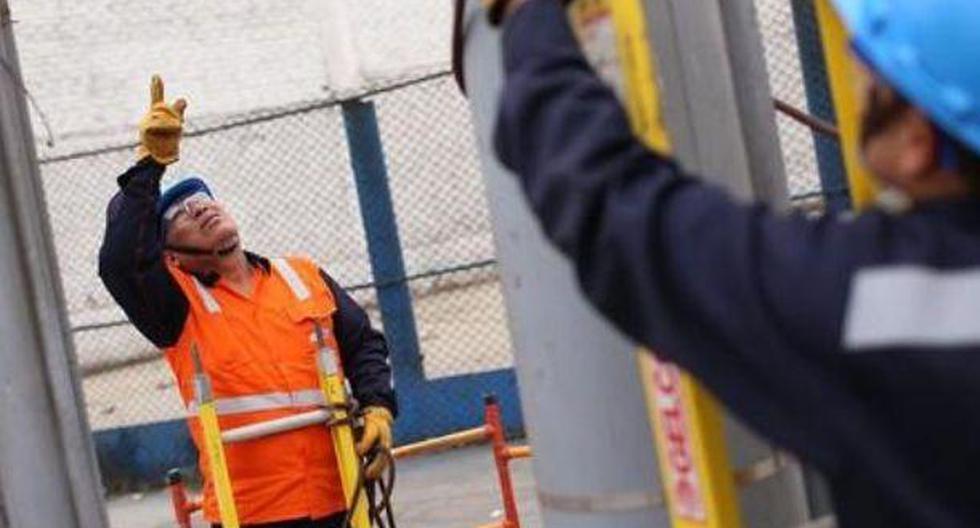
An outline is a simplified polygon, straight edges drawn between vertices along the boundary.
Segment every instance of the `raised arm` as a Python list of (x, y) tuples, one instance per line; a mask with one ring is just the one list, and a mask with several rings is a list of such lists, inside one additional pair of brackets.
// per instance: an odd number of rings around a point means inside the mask
[(816, 410), (845, 391), (841, 390), (840, 331), (853, 256), (832, 248), (855, 247), (868, 225), (867, 221), (844, 227), (831, 218), (815, 222), (772, 212), (764, 206), (738, 203), (723, 191), (688, 175), (673, 161), (650, 150), (633, 136), (622, 104), (586, 63), (558, 0), (528, 0), (506, 23), (503, 36), (505, 79), (495, 137), (498, 156), (518, 177), (546, 236), (573, 261), (581, 287), (591, 303), (625, 333), (694, 373), (742, 416), (771, 435), (812, 455), (816, 450), (806, 435), (823, 424)]
[(107, 209), (107, 223), (99, 258), (99, 274), (110, 293), (139, 331), (158, 347), (173, 345), (179, 336), (188, 312), (188, 302), (167, 270), (163, 260), (161, 232), (156, 213), (156, 204), (160, 197), (159, 185), (166, 166), (177, 160), (186, 104), (182, 98), (169, 105), (164, 100), (164, 86), (159, 77), (154, 76), (151, 82), (151, 101), (149, 110), (140, 123), (140, 145), (137, 152), (138, 162), (117, 179), (120, 189), (111, 200)]
[(156, 203), (159, 198), (159, 180), (165, 168), (148, 157), (119, 177), (120, 190), (112, 199), (107, 210), (107, 223), (99, 260), (99, 274), (110, 293), (139, 331), (158, 347), (171, 346), (179, 336), (188, 312), (188, 302), (165, 266), (162, 253), (162, 241), (156, 215)]
[(354, 395), (362, 407), (381, 405), (397, 415), (397, 403), (392, 384), (391, 368), (388, 361), (389, 351), (383, 334), (371, 326), (370, 320), (364, 310), (325, 272), (321, 270), (321, 276), (334, 296), (337, 306), (334, 316), (334, 327), (340, 349), (345, 372), (350, 381)]

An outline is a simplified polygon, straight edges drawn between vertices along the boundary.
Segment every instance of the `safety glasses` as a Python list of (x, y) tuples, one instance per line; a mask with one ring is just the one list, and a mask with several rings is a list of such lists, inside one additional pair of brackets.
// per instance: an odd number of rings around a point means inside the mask
[(188, 217), (192, 217), (194, 209), (214, 202), (213, 198), (204, 192), (197, 192), (171, 205), (165, 212), (163, 217), (167, 222), (171, 222), (181, 213), (185, 213)]

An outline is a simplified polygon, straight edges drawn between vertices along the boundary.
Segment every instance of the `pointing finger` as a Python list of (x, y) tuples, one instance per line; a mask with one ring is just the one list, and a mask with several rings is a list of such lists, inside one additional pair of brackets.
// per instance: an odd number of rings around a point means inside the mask
[(151, 105), (158, 103), (163, 102), (164, 98), (164, 85), (162, 80), (159, 75), (153, 75), (151, 82)]

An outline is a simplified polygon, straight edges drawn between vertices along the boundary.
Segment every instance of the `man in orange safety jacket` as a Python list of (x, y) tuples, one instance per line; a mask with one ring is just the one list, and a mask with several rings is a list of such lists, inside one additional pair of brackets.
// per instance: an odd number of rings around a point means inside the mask
[[(162, 80), (153, 78), (150, 110), (140, 123), (141, 142), (136, 164), (117, 179), (120, 189), (109, 205), (107, 227), (100, 255), (100, 277), (138, 330), (164, 352), (188, 411), (191, 434), (199, 450), (201, 471), (205, 478), (204, 515), (212, 523), (220, 522), (215, 493), (194, 401), (194, 369), (190, 348), (199, 349), (204, 372), (210, 377), (222, 430), (294, 415), (324, 406), (315, 359), (318, 348), (315, 326), (319, 326), (328, 347), (339, 353), (344, 373), (364, 413), (365, 428), (358, 449), (363, 455), (376, 445), (391, 447), (391, 423), (397, 411), (384, 337), (372, 327), (365, 313), (330, 277), (308, 258), (266, 258), (243, 250), (235, 220), (217, 200), (203, 178), (186, 178), (161, 194), (160, 181), (167, 165), (177, 160), (186, 104), (182, 99), (168, 105), (164, 100)], [(341, 527), (346, 506), (330, 432), (324, 425), (315, 425), (244, 442), (224, 445), (238, 515), (243, 525), (266, 527)], [(369, 479), (383, 471), (384, 457), (378, 457), (365, 471)]]

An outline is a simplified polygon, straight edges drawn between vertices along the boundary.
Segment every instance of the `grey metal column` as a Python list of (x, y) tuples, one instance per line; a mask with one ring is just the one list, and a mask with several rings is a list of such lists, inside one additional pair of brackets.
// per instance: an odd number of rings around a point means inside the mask
[[(785, 176), (762, 45), (753, 2), (749, 0), (646, 0), (648, 21), (664, 87), (664, 111), (679, 159), (687, 167), (744, 199), (761, 199), (781, 208), (787, 204)], [(800, 525), (808, 516), (803, 478), (799, 467), (791, 465), (771, 478), (739, 490), (740, 501), (746, 526), (782, 528)], [(731, 461), (736, 468), (744, 467), (772, 455), (772, 449), (728, 416), (726, 425)]]
[(665, 116), (675, 144), (677, 156), (686, 166), (743, 198), (761, 198), (781, 206), (786, 200), (785, 177), (762, 46), (756, 22), (753, 2), (748, 0), (700, 0), (695, 2), (680, 0), (646, 0), (649, 25), (665, 91)]
[(26, 109), (7, 1), (0, 0), (0, 111), (0, 299), (0, 487), (1, 509), (10, 528), (45, 526), (95, 528), (106, 525), (92, 442), (86, 421), (57, 270), (41, 188), (28, 113)]
[(662, 505), (653, 442), (634, 355), (635, 347), (592, 311), (580, 294), (570, 266), (544, 239), (513, 177), (497, 162), (490, 143), (502, 77), (498, 33), (487, 27), (477, 0), (469, 0), (467, 16), (466, 76), (494, 226), (494, 234), (503, 277), (505, 297), (513, 340), (523, 412), (534, 453), (533, 466), (545, 526), (552, 527), (667, 528), (670, 522)]
[[(641, 434), (640, 428), (623, 425), (637, 419), (642, 411), (631, 358), (627, 361), (629, 346), (595, 318), (579, 297), (567, 265), (544, 244), (512, 178), (497, 164), (489, 143), (500, 81), (497, 38), (471, 10), (468, 17), (467, 80), (476, 117), (515, 343), (522, 399), (536, 455), (535, 472), (544, 499), (557, 492), (600, 495), (603, 490), (650, 486), (650, 480), (636, 474), (636, 456), (648, 472), (650, 439), (631, 436)], [(752, 2), (723, 0), (645, 0), (666, 97), (665, 114), (679, 157), (684, 164), (743, 198), (763, 198), (780, 208), (786, 204), (785, 178), (761, 45)], [(807, 517), (805, 496), (798, 468), (792, 467), (739, 492), (746, 525), (780, 528), (801, 524)], [(727, 428), (733, 464), (742, 468), (772, 455), (772, 450), (730, 419)], [(587, 517), (552, 508), (543, 500), (547, 526), (576, 526)], [(578, 417), (601, 418), (598, 429), (583, 429), (593, 434), (608, 435), (600, 441), (569, 427)], [(610, 525), (608, 518), (589, 517), (583, 524)], [(660, 511), (656, 521), (665, 526), (666, 518)], [(616, 446), (616, 452), (605, 451), (602, 446)]]

